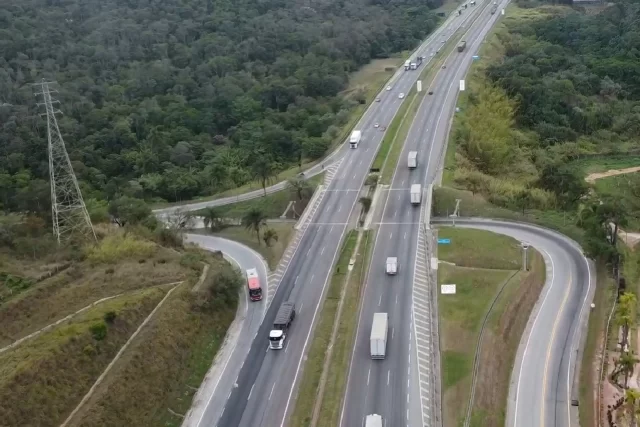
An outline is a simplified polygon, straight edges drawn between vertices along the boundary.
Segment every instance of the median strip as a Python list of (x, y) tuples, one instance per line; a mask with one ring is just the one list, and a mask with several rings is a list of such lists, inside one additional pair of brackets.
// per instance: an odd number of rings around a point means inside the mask
[[(357, 315), (362, 284), (367, 268), (372, 237), (372, 231), (362, 231), (350, 230), (341, 250), (340, 257), (336, 265), (307, 358), (290, 424), (299, 427), (314, 426), (336, 426), (345, 389), (349, 362), (357, 325)], [(358, 250), (364, 244), (363, 250)]]

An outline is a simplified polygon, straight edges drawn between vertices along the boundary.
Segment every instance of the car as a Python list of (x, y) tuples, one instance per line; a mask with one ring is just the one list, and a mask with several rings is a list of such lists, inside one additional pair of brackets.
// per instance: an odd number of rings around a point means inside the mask
[(375, 100), (376, 102), (380, 102), (381, 100), (378, 96)]
[(378, 128), (380, 126), (379, 123), (375, 123), (374, 126), (374, 128)]
[(386, 89), (388, 91), (390, 91), (392, 89), (391, 86), (387, 86)]
[(433, 95), (433, 90), (431, 90), (427, 93), (430, 95)]
[(400, 93), (399, 96), (400, 99), (403, 99), (405, 95), (403, 94), (405, 93)]
[(446, 65), (444, 65), (443, 64), (442, 69), (446, 69)]
[(382, 126), (380, 129), (380, 130), (385, 131), (386, 130), (386, 126)]

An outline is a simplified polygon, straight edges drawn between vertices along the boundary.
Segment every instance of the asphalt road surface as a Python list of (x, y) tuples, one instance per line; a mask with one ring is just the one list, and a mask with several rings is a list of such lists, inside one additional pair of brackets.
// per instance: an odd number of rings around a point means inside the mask
[[(566, 427), (577, 424), (577, 408), (570, 405), (578, 393), (574, 377), (580, 373), (576, 363), (580, 361), (581, 349), (588, 320), (589, 310), (595, 290), (595, 268), (592, 262), (586, 259), (578, 245), (566, 237), (554, 231), (526, 224), (474, 218), (456, 220), (456, 226), (483, 229), (510, 236), (536, 248), (544, 257), (547, 268), (546, 282), (539, 299), (533, 310), (520, 343), (515, 363), (510, 387), (507, 418), (507, 427)], [(434, 224), (450, 224), (450, 220), (433, 220)]]
[[(268, 295), (264, 294), (261, 301), (250, 301), (245, 286), (238, 320), (242, 323), (239, 330), (231, 332), (236, 336), (229, 337), (231, 347), (219, 361), (218, 371), (213, 373), (212, 384), (206, 384), (196, 397), (188, 418), (183, 425), (193, 427), (203, 427), (213, 425), (212, 420), (217, 420), (222, 412), (229, 392), (233, 387), (237, 376), (242, 365), (233, 361), (243, 360), (248, 352), (251, 342), (265, 314)], [(222, 238), (197, 234), (185, 234), (185, 242), (193, 243), (209, 251), (220, 251), (241, 269), (243, 273), (248, 269), (254, 268), (258, 270), (259, 279), (263, 287), (263, 291), (267, 292), (267, 267), (263, 259), (253, 250), (236, 242)]]
[[(390, 91), (384, 90), (380, 93), (381, 101), (372, 104), (355, 128), (362, 130), (362, 141), (357, 149), (343, 149), (343, 160), (333, 180), (322, 196), (318, 210), (308, 226), (285, 272), (279, 287), (254, 340), (244, 363), (217, 425), (222, 427), (251, 426), (282, 426), (290, 412), (295, 395), (295, 388), (317, 315), (319, 304), (323, 297), (341, 242), (348, 227), (364, 181), (384, 133), (379, 129), (374, 128), (374, 122), (386, 127), (391, 122), (403, 100), (398, 98), (400, 93), (407, 93), (420, 73), (401, 70), (392, 78)], [(268, 334), (277, 310), (283, 301), (295, 301), (297, 313), (283, 350), (268, 350)], [(417, 52), (427, 52), (440, 46), (443, 32), (446, 39), (456, 29), (460, 18), (453, 16), (419, 48)]]
[[(459, 19), (464, 20), (468, 29), (461, 39), (467, 41), (467, 48), (461, 53), (454, 49), (428, 89), (434, 94), (425, 96), (408, 134), (391, 186), (384, 194), (385, 199), (360, 315), (356, 343), (348, 379), (347, 393), (341, 418), (340, 427), (360, 426), (367, 414), (380, 413), (388, 426), (435, 426), (433, 390), (428, 381), (419, 381), (418, 369), (430, 369), (434, 362), (431, 357), (430, 337), (419, 334), (413, 326), (413, 317), (421, 315), (413, 310), (414, 283), (426, 283), (426, 275), (421, 275), (416, 263), (427, 263), (423, 253), (420, 257), (418, 247), (420, 222), (424, 220), (425, 202), (418, 208), (410, 204), (410, 185), (420, 183), (423, 189), (435, 178), (440, 168), (451, 117), (455, 109), (459, 80), (463, 77), (483, 39), (499, 15), (490, 15), (490, 2), (479, 2), (476, 6), (467, 8)], [(385, 312), (389, 314), (389, 330), (386, 359), (372, 361), (369, 354), (369, 335), (374, 312)], [(387, 276), (384, 271), (386, 257), (398, 257), (399, 269), (396, 276)], [(409, 151), (418, 151), (418, 167), (412, 170), (408, 169), (407, 159)]]

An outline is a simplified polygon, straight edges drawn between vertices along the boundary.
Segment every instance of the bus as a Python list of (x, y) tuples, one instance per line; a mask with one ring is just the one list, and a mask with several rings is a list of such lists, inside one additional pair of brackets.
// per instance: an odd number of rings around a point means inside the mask
[(258, 301), (262, 300), (262, 289), (260, 283), (258, 273), (256, 268), (246, 270), (249, 293), (249, 296), (252, 301)]

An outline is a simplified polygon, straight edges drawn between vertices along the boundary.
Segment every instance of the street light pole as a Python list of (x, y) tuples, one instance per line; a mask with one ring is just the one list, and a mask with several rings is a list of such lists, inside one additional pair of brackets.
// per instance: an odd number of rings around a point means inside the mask
[(523, 250), (523, 268), (522, 266), (523, 271), (528, 271), (528, 248), (531, 246), (528, 244), (523, 242), (521, 245), (521, 246)]
[(455, 220), (459, 215), (459, 207), (461, 200), (462, 199), (456, 199), (456, 205), (454, 211), (454, 213), (450, 215), (450, 219), (451, 218), (453, 223), (452, 224), (454, 228), (455, 226)]

